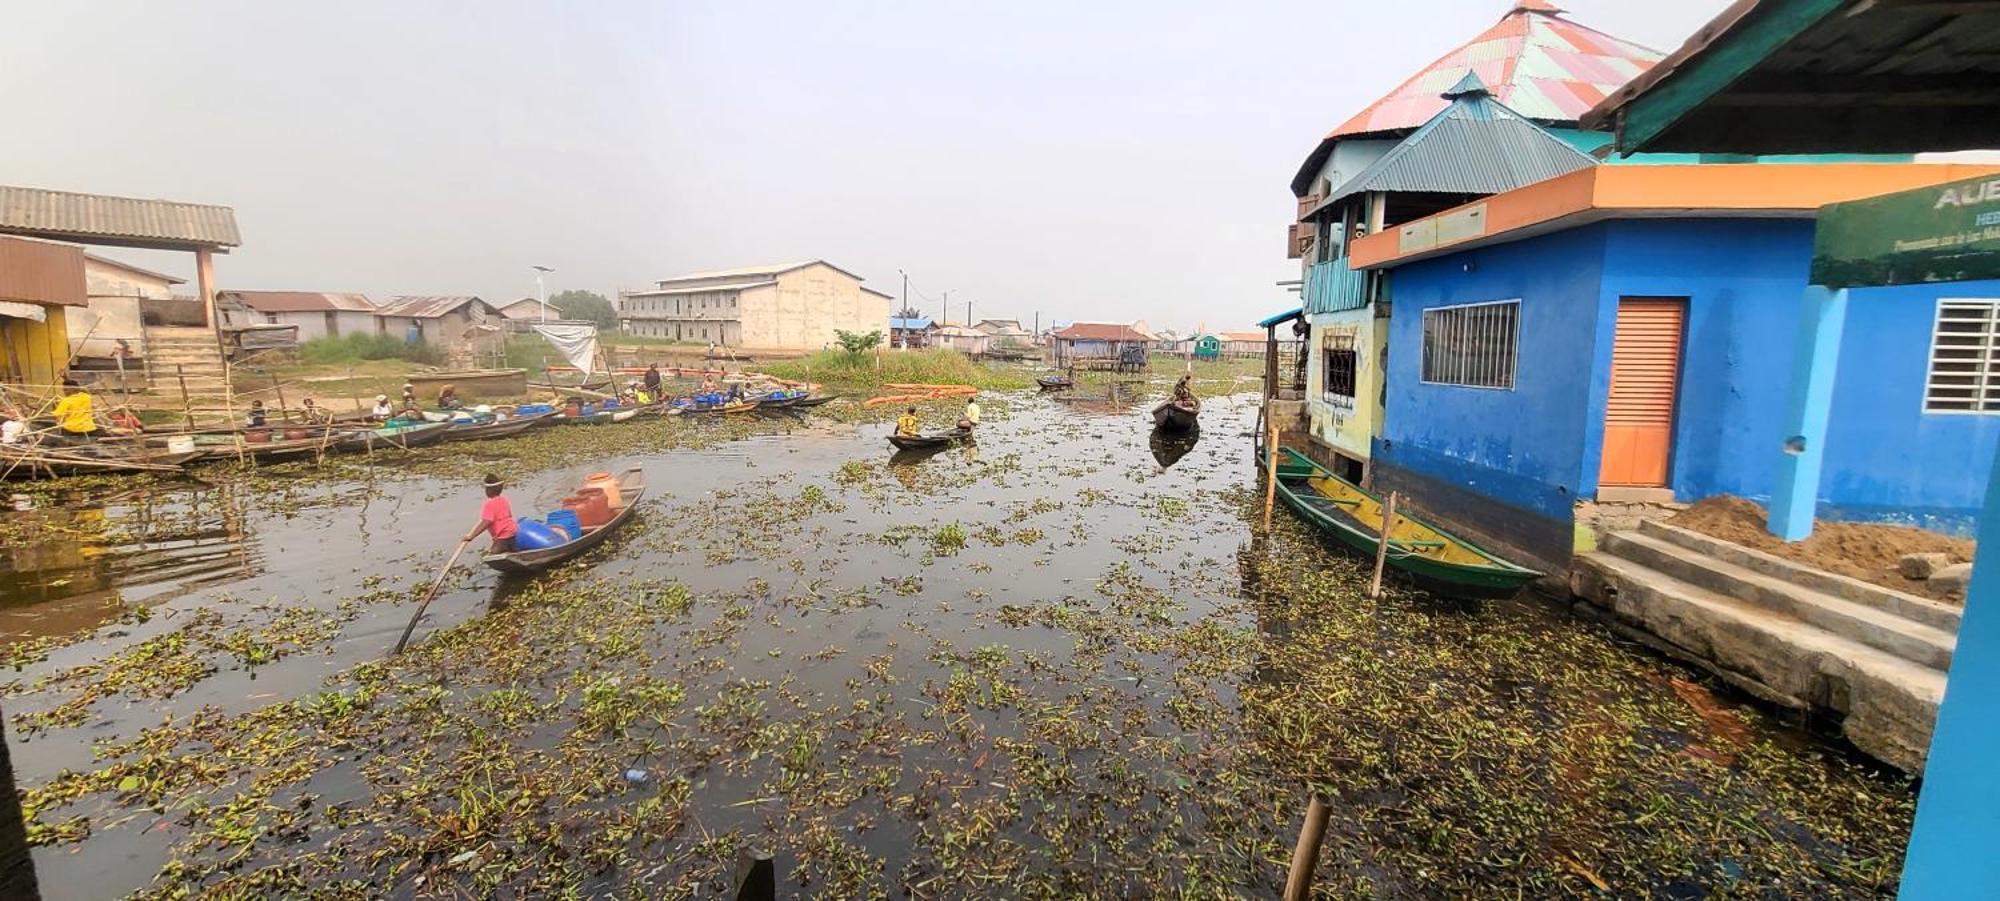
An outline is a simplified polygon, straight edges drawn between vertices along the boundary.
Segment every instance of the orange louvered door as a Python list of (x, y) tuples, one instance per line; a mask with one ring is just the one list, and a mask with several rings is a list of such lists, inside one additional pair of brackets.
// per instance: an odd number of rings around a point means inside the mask
[(1667, 483), (1686, 305), (1681, 299), (1624, 298), (1619, 303), (1615, 332), (1599, 482), (1602, 487), (1665, 487)]

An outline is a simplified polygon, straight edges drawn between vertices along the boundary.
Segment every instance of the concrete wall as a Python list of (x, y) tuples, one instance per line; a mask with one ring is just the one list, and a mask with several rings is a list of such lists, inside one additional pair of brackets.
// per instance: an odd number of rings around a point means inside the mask
[[(1481, 535), (1500, 535), (1545, 563), (1562, 561), (1564, 534), (1573, 534), (1573, 505), (1596, 494), (1616, 311), (1622, 297), (1683, 297), (1688, 307), (1667, 487), (1684, 503), (1726, 492), (1768, 503), (1775, 479), (1799, 312), (1811, 252), (1812, 222), (1803, 220), (1621, 220), (1441, 257), (1396, 269), (1389, 334), (1388, 401), (1375, 455), (1377, 487), (1411, 490), (1422, 505)], [(1856, 290), (1851, 295), (1823, 467), (1818, 514), (1824, 518), (1898, 522), (1958, 533), (1970, 531), (1986, 488), (1986, 471), (1964, 461), (1990, 459), (2000, 447), (2000, 418), (1990, 415), (1924, 413), (1922, 399), (1938, 299), (2000, 297), (2000, 281)], [(1437, 306), (1519, 298), (1522, 302), (1516, 387), (1502, 390), (1424, 384), (1420, 381), (1422, 310)]]
[(157, 276), (135, 272), (85, 257), (84, 268), (88, 294), (93, 297), (144, 297), (164, 299), (173, 297), (173, 282)]
[[(1393, 280), (1393, 312), (1388, 329), (1387, 398), (1382, 430), (1373, 447), (1372, 476), (1377, 490), (1404, 490), (1420, 509), (1440, 517), (1474, 537), (1500, 545), (1544, 568), (1565, 566), (1574, 545), (1574, 502), (1583, 488), (1584, 440), (1594, 408), (1601, 417), (1603, 391), (1593, 378), (1606, 228), (1594, 226), (1415, 263), (1396, 270)], [(1508, 390), (1427, 384), (1421, 381), (1422, 312), (1434, 306), (1521, 299), (1516, 389)]]
[(746, 347), (815, 350), (836, 344), (835, 330), (864, 333), (883, 329), (889, 317), (889, 300), (862, 290), (860, 281), (825, 264), (816, 264), (779, 275), (776, 286), (746, 290), (741, 295), (742, 344)]
[[(1368, 461), (1383, 415), (1384, 366), (1388, 349), (1388, 319), (1377, 317), (1375, 306), (1360, 309), (1308, 315), (1311, 332), (1308, 345), (1306, 408), (1310, 434), (1318, 441), (1354, 460)], [(1325, 393), (1325, 336), (1333, 331), (1352, 334), (1356, 350), (1356, 394), (1351, 400)]]
[(72, 352), (78, 356), (109, 358), (117, 354), (117, 340), (124, 339), (134, 354), (144, 354), (144, 331), (142, 301), (140, 296), (91, 296), (87, 307), (69, 308), (68, 315), (69, 325), (74, 331), (71, 336)]

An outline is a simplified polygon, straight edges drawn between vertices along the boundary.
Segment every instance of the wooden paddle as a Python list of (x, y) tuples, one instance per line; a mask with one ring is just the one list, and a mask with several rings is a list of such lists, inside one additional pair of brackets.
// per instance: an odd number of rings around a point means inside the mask
[(392, 652), (392, 656), (402, 653), (420, 617), (436, 594), (449, 572), (474, 537), (469, 535), (462, 539), (413, 615)]

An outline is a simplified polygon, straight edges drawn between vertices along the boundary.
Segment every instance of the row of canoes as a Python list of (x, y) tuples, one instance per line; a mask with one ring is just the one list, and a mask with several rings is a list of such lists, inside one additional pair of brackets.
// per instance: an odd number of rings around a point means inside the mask
[(556, 425), (600, 425), (630, 421), (643, 415), (700, 415), (818, 407), (833, 399), (799, 390), (715, 403), (682, 402), (586, 411), (557, 410), (490, 421), (392, 422), (378, 426), (352, 423), (280, 426), (269, 429), (239, 429), (176, 435), (147, 435), (75, 445), (0, 446), (0, 478), (26, 479), (98, 473), (171, 472), (201, 462), (247, 459), (274, 462), (340, 453), (400, 450), (448, 443), (513, 437), (534, 428)]

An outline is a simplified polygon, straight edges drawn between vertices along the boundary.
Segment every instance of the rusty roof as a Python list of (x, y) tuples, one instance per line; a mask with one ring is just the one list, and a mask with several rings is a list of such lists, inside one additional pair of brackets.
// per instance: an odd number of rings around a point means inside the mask
[(254, 310), (266, 313), (330, 311), (375, 312), (377, 307), (364, 295), (356, 293), (333, 293), (286, 291), (244, 291), (232, 290), (219, 292), (217, 297), (233, 299)]
[(0, 186), (0, 233), (74, 241), (80, 243), (183, 250), (206, 248), (219, 250), (240, 245), (240, 235), (231, 207), (90, 194), (17, 186)]
[(1123, 341), (1145, 342), (1150, 340), (1147, 336), (1128, 325), (1115, 323), (1075, 323), (1053, 334), (1056, 338), (1072, 340)]
[(374, 310), (379, 316), (428, 319), (442, 317), (470, 303), (485, 303), (478, 296), (398, 296)]

